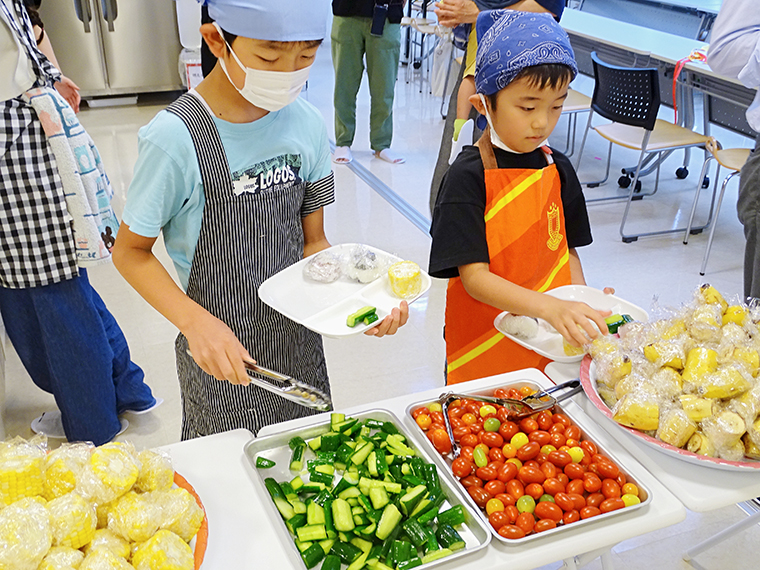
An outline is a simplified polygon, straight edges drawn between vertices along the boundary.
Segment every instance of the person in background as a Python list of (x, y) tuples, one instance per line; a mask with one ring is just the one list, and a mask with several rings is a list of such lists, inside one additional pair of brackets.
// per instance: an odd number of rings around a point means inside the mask
[(545, 320), (575, 347), (607, 331), (605, 315), (584, 303), (563, 301), (542, 293), (549, 289), (568, 284), (586, 284), (576, 248), (591, 243), (592, 239), (584, 195), (568, 158), (544, 145), (559, 118), (570, 81), (577, 75), (577, 68), (567, 35), (550, 15), (500, 10), (482, 12), (477, 20), (478, 49), (475, 74), (477, 94), (470, 99), (477, 111), (486, 117), (488, 126), (476, 146), (465, 146), (444, 177), (433, 214), (429, 275), (449, 279), (445, 315), (445, 331), (448, 384), (531, 367), (542, 368), (550, 361), (517, 344), (494, 329), (494, 318), (502, 311)]
[(400, 54), (400, 26), (405, 0), (388, 0), (384, 2), (373, 0), (332, 0), (332, 7), (334, 15), (331, 34), (332, 59), (335, 72), (335, 84), (334, 95), (336, 147), (333, 158), (334, 163), (346, 164), (352, 161), (351, 147), (354, 141), (356, 126), (356, 100), (364, 70), (365, 58), (371, 100), (370, 115), (370, 145), (376, 157), (393, 164), (403, 163), (406, 159), (391, 150), (393, 130), (393, 106)]
[[(712, 29), (707, 59), (708, 65), (719, 74), (737, 78), (747, 87), (753, 89), (760, 87), (760, 12), (756, 3), (745, 0), (724, 0)], [(743, 226), (746, 240), (744, 262), (744, 295), (748, 298), (760, 298), (760, 168), (760, 90), (745, 114), (750, 127), (758, 133), (753, 151), (741, 170), (737, 206), (738, 217)]]
[[(117, 416), (127, 412), (147, 412), (159, 404), (144, 381), (143, 371), (131, 361), (127, 343), (119, 326), (89, 282), (85, 267), (106, 262), (111, 255), (99, 236), (96, 218), (103, 224), (110, 213), (109, 185), (96, 151), (67, 102), (51, 87), (60, 80), (60, 73), (37, 48), (32, 26), (21, 0), (0, 0), (0, 104), (4, 126), (0, 132), (0, 312), (9, 338), (35, 385), (53, 395), (60, 411), (47, 412), (32, 422), (32, 430), (74, 441), (91, 441), (97, 445), (110, 441), (129, 424)], [(101, 210), (83, 215), (81, 209), (82, 191), (101, 205)], [(94, 186), (105, 191), (88, 193)], [(53, 137), (48, 129), (57, 129)]]
[[(51, 43), (44, 29), (44, 25), (38, 13), (42, 0), (24, 0), (33, 28), (38, 48), (56, 68), (60, 71), (61, 68), (57, 60)], [(56, 89), (67, 101), (76, 114), (79, 112), (79, 107), (81, 99), (79, 92), (79, 87), (69, 78), (61, 74), (60, 79), (53, 85)]]
[[(196, 88), (159, 113), (139, 134), (139, 153), (114, 251), (114, 264), (128, 282), (155, 308), (180, 329), (175, 347), (183, 407), (182, 439), (244, 427), (256, 433), (263, 426), (314, 413), (249, 383), (244, 361), (254, 361), (305, 382), (329, 395), (329, 383), (321, 337), (272, 309), (258, 298), (257, 289), (266, 279), (298, 261), (330, 246), (323, 228), (323, 208), (334, 201), (334, 182), (325, 125), (320, 112), (299, 96), (327, 28), (327, 0), (281, 0), (264, 4), (258, 0), (205, 0), (212, 23), (203, 24), (200, 31), (218, 63)], [(393, 334), (408, 318), (408, 305), (404, 302), (367, 334)], [(178, 286), (151, 251), (161, 231), (181, 281)]]

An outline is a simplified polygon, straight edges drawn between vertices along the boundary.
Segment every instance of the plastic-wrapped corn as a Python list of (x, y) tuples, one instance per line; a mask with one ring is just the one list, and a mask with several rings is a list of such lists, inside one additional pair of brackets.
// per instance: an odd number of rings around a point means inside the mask
[(125, 559), (116, 555), (108, 549), (94, 549), (87, 554), (81, 564), (78, 570), (135, 570), (135, 568)]
[(139, 474), (139, 465), (136, 459), (136, 454), (131, 444), (113, 442), (98, 447), (92, 452), (89, 462), (82, 471), (76, 489), (86, 498), (97, 504), (108, 503), (121, 496), (132, 488)]
[(677, 447), (683, 447), (695, 432), (697, 427), (696, 423), (689, 418), (683, 409), (675, 408), (671, 408), (663, 413), (659, 421), (659, 425), (656, 437), (664, 442)]
[(687, 329), (690, 335), (696, 340), (706, 342), (718, 341), (721, 335), (722, 317), (721, 309), (719, 305), (711, 304), (705, 304), (697, 307), (693, 312), (690, 318), (687, 322)]
[(204, 511), (200, 508), (192, 495), (186, 490), (182, 488), (175, 488), (168, 491), (150, 493), (151, 498), (160, 509), (160, 528), (174, 532), (188, 543), (196, 535), (204, 518)]
[(95, 507), (76, 492), (72, 492), (48, 502), (47, 508), (51, 516), (50, 520), (53, 533), (53, 544), (57, 546), (67, 546), (78, 549), (89, 543), (94, 537), (97, 521)]
[(118, 535), (131, 542), (141, 542), (147, 540), (159, 529), (161, 518), (160, 510), (156, 502), (150, 499), (150, 494), (139, 494), (131, 491), (116, 500), (108, 512), (108, 528)]
[(77, 570), (86, 555), (81, 551), (70, 547), (62, 546), (54, 546), (48, 551), (37, 570)]
[(94, 446), (84, 443), (65, 444), (48, 454), (44, 463), (44, 486), (43, 495), (48, 501), (61, 496), (75, 489), (78, 476), (89, 460)]
[(136, 570), (194, 570), (194, 559), (192, 550), (188, 544), (173, 532), (166, 530), (160, 530), (147, 541), (137, 546), (131, 559)]
[(0, 504), (9, 505), (22, 498), (41, 495), (43, 491), (43, 464), (46, 452), (40, 447), (20, 438), (16, 438), (10, 441), (0, 443)]
[(408, 299), (419, 294), (422, 286), (422, 281), (420, 267), (415, 262), (409, 261), (399, 261), (391, 265), (388, 270), (389, 281), (391, 289), (396, 296), (404, 299)]
[(50, 548), (52, 543), (52, 534), (50, 526), (50, 516), (44, 505), (44, 500), (40, 498), (23, 498), (0, 511), (0, 569), (19, 570), (36, 570), (43, 558)]
[(146, 492), (163, 490), (167, 490), (171, 488), (173, 484), (174, 471), (168, 457), (164, 455), (148, 449), (141, 451), (138, 455), (138, 459), (141, 465), (139, 475), (134, 487), (137, 492)]
[(101, 528), (96, 530), (93, 538), (90, 543), (85, 546), (83, 550), (85, 554), (89, 554), (90, 551), (96, 549), (106, 549), (111, 551), (116, 555), (123, 558), (129, 559), (131, 551), (129, 542), (109, 529), (105, 528)]

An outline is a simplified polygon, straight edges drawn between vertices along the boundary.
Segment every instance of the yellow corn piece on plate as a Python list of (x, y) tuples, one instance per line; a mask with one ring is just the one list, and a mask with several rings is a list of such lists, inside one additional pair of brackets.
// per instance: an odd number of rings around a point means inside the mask
[(3, 509), (0, 513), (0, 568), (10, 570), (31, 568), (36, 569), (52, 545), (52, 534), (50, 524), (50, 517), (42, 499), (30, 498), (24, 498)]
[(137, 546), (132, 557), (132, 562), (136, 570), (194, 570), (194, 559), (192, 550), (186, 542), (171, 531), (165, 530), (160, 530), (155, 535), (145, 542)]
[(70, 570), (79, 567), (85, 555), (82, 551), (66, 546), (54, 546), (48, 551), (37, 570)]
[(93, 538), (95, 534), (97, 518), (94, 506), (74, 491), (49, 502), (47, 506), (51, 519), (51, 525), (53, 533), (53, 544), (57, 546), (67, 546), (78, 549), (89, 543)]

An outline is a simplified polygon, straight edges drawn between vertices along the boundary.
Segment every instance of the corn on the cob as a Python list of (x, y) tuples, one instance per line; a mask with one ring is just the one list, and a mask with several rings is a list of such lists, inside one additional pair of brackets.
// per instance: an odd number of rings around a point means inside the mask
[(146, 499), (144, 495), (130, 491), (115, 502), (108, 513), (108, 527), (118, 535), (131, 542), (141, 542), (147, 540), (159, 529), (160, 519), (160, 513), (154, 501)]
[(50, 517), (42, 499), (24, 498), (0, 511), (0, 568), (18, 570), (36, 570), (43, 558), (50, 548), (52, 543), (52, 534), (50, 526)]
[(147, 541), (137, 546), (133, 554), (132, 562), (136, 570), (194, 570), (194, 559), (192, 550), (184, 540), (175, 534), (167, 530), (160, 530)]
[(175, 488), (168, 491), (162, 491), (146, 494), (158, 507), (160, 511), (160, 528), (168, 530), (179, 536), (188, 543), (197, 533), (204, 518), (204, 513), (193, 497), (187, 490), (180, 488)]
[(43, 488), (43, 464), (45, 453), (40, 447), (31, 444), (20, 438), (6, 442), (0, 443), (0, 503), (8, 505), (24, 497), (31, 497), (42, 494)]
[(80, 565), (85, 556), (83, 552), (67, 546), (54, 546), (48, 551), (37, 570), (76, 570)]
[(125, 559), (116, 555), (109, 550), (99, 548), (91, 551), (87, 554), (77, 570), (135, 570), (135, 568)]
[(49, 500), (59, 497), (75, 489), (78, 475), (89, 461), (93, 446), (85, 443), (65, 444), (48, 454), (44, 463), (44, 485), (43, 496)]
[(136, 481), (139, 473), (139, 466), (132, 446), (124, 443), (109, 443), (96, 448), (92, 453), (88, 464), (83, 470), (77, 485), (77, 490), (86, 498), (97, 504), (107, 503), (114, 500), (130, 490)]
[(138, 455), (138, 459), (141, 464), (140, 472), (137, 480), (135, 484), (135, 490), (139, 492), (146, 492), (167, 490), (171, 488), (173, 484), (174, 471), (171, 465), (169, 458), (164, 455), (151, 450), (143, 450)]
[(93, 539), (96, 528), (96, 515), (94, 506), (74, 491), (49, 502), (47, 506), (51, 517), (51, 525), (53, 533), (53, 544), (57, 546), (68, 546), (78, 549), (87, 544)]
[(130, 556), (131, 551), (129, 542), (109, 529), (105, 528), (101, 528), (96, 530), (92, 541), (83, 548), (85, 554), (88, 554), (91, 550), (98, 549), (105, 549), (110, 550), (116, 555), (128, 559)]

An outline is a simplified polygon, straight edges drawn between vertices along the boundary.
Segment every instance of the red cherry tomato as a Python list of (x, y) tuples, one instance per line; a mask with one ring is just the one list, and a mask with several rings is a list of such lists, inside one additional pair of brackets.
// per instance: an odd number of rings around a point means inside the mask
[(452, 462), (451, 468), (453, 473), (459, 478), (463, 478), (467, 477), (472, 474), (475, 470), (475, 466), (474, 462), (465, 458), (460, 456)]
[(624, 508), (625, 504), (621, 498), (608, 498), (602, 502), (599, 506), (601, 513), (605, 513)]
[(471, 433), (470, 428), (466, 426), (460, 427), (454, 427), (452, 431), (455, 441), (461, 442), (462, 438), (467, 435)]
[(597, 492), (595, 493), (591, 493), (586, 496), (586, 505), (593, 507), (598, 507), (605, 499), (601, 493)]
[(531, 483), (525, 486), (525, 494), (531, 496), (534, 500), (538, 501), (540, 497), (544, 495), (544, 489), (542, 485), (538, 483)]
[(494, 388), (493, 397), (503, 399), (507, 398), (507, 389), (505, 388), (496, 388), (495, 390)]
[(602, 482), (598, 475), (591, 473), (584, 473), (582, 477), (584, 482), (584, 488), (587, 492), (591, 493), (595, 493), (600, 490), (602, 486)]
[(571, 497), (566, 493), (560, 492), (554, 495), (555, 503), (558, 506), (564, 511), (570, 511), (575, 509), (575, 503)]
[(528, 438), (530, 442), (534, 442), (538, 443), (541, 447), (550, 443), (551, 439), (551, 434), (547, 431), (539, 429), (529, 434)]
[(574, 425), (571, 425), (565, 429), (564, 435), (569, 439), (580, 440), (581, 435), (581, 431), (579, 427)]
[(522, 512), (518, 517), (515, 524), (525, 532), (526, 534), (531, 532), (533, 530), (535, 523), (535, 519), (532, 513), (526, 512)]
[(558, 505), (549, 501), (542, 501), (537, 503), (534, 512), (536, 517), (540, 519), (550, 519), (556, 522), (562, 521), (563, 511)]
[(581, 441), (581, 446), (584, 451), (587, 455), (592, 457), (598, 453), (598, 449), (596, 445), (592, 442), (587, 440)]
[[(494, 498), (499, 499), (505, 506), (505, 508), (511, 505), (515, 505), (516, 500), (513, 496), (506, 493), (505, 491), (494, 496)], [(510, 521), (513, 523), (515, 520)], [(516, 514), (515, 517), (516, 519)]]
[(573, 424), (570, 419), (563, 413), (555, 413), (552, 417), (553, 423), (562, 423), (566, 428)]
[(536, 420), (541, 430), (548, 431), (553, 424), (552, 415), (551, 411), (546, 410), (541, 412), (536, 416)]
[(564, 472), (558, 470), (556, 476), (556, 477), (563, 485), (567, 486), (568, 482), (569, 484), (569, 479), (565, 473), (564, 475)]
[(539, 462), (541, 471), (543, 472), (547, 479), (552, 478), (556, 478), (557, 470), (556, 466), (547, 460), (543, 462)]
[(478, 507), (485, 508), (486, 503), (492, 498), (493, 498), (491, 494), (481, 487), (472, 486), (467, 489), (469, 494), (472, 498)]
[(577, 494), (583, 496), (585, 492), (582, 479), (577, 479), (569, 481), (566, 485), (566, 492), (569, 494)]
[(543, 483), (545, 479), (544, 473), (539, 469), (533, 466), (528, 466), (524, 465), (524, 466), (520, 468), (518, 472), (517, 477), (523, 484), (538, 483)]
[(616, 480), (612, 479), (604, 479), (602, 482), (601, 492), (607, 499), (614, 498), (619, 498), (621, 495), (621, 489)]
[(466, 446), (473, 447), (479, 443), (479, 439), (477, 435), (469, 433), (461, 437), (460, 443), (462, 446)]
[(497, 478), (498, 470), (495, 466), (491, 465), (486, 465), (486, 466), (478, 468), (475, 473), (477, 477), (485, 481), (489, 481), (493, 480)]
[(506, 483), (506, 488), (507, 494), (511, 495), (516, 499), (518, 499), (525, 494), (524, 486), (520, 481), (516, 479), (512, 479)]
[(473, 454), (474, 448), (469, 446), (462, 446), (460, 450), (460, 457), (463, 457), (470, 460), (473, 460)]
[(618, 468), (615, 464), (610, 461), (598, 461), (597, 467), (600, 477), (612, 479), (616, 479), (620, 473)]
[(497, 530), (498, 534), (503, 537), (509, 539), (518, 539), (526, 536), (526, 532), (519, 527), (515, 525), (504, 525)]
[(515, 505), (506, 505), (504, 512), (508, 515), (509, 519), (509, 524), (515, 524), (516, 520), (520, 513), (518, 509), (517, 509)]
[(516, 457), (522, 461), (527, 461), (532, 459), (536, 457), (540, 451), (540, 445), (535, 442), (530, 442), (518, 448), (516, 453)]
[(548, 478), (543, 482), (543, 486), (545, 490), (549, 495), (556, 496), (557, 493), (565, 493), (565, 485), (561, 483), (558, 479), (554, 478)]
[(499, 428), (498, 432), (506, 441), (510, 441), (515, 434), (520, 430), (516, 423), (512, 422), (513, 421), (504, 420)]
[(484, 485), (484, 489), (490, 493), (495, 497), (501, 494), (505, 494), (506, 487), (505, 484), (497, 479), (493, 479), (495, 480), (490, 480)]
[(580, 510), (580, 515), (581, 519), (586, 519), (602, 514), (599, 508), (591, 506), (587, 506)]
[[(570, 463), (564, 466), (564, 473), (568, 476), (570, 480), (582, 479), (584, 477), (585, 471), (584, 467), (576, 463)], [(601, 486), (601, 480), (600, 483)]]
[(436, 450), (440, 453), (445, 454), (450, 452), (452, 447), (448, 434), (445, 429), (436, 429), (431, 432), (431, 440)]
[(484, 431), (480, 433), (480, 441), (484, 444), (491, 448), (497, 447), (500, 448), (504, 445), (504, 438), (499, 433), (495, 432)]
[(489, 522), (494, 529), (498, 531), (501, 527), (509, 523), (509, 518), (507, 514), (503, 511), (493, 511), (488, 517)]
[(569, 524), (580, 520), (580, 515), (578, 510), (572, 510), (564, 513), (563, 518), (563, 524)]
[(616, 478), (615, 478), (621, 488), (627, 483), (627, 479), (625, 475), (621, 471)]
[(537, 533), (556, 528), (557, 523), (553, 520), (549, 519), (542, 519), (537, 522), (534, 527), (534, 531)]
[(531, 417), (523, 418), (519, 423), (520, 430), (527, 434), (531, 433), (539, 428), (537, 421)]
[(475, 475), (470, 475), (460, 480), (460, 483), (466, 488), (473, 487), (471, 486), (483, 487), (483, 481)]
[(572, 463), (572, 457), (565, 451), (557, 450), (548, 454), (547, 460), (559, 468), (563, 468), (568, 465)]
[(506, 459), (502, 451), (499, 447), (494, 447), (489, 451), (488, 456), (491, 461), (498, 461), (503, 463)]
[(519, 470), (517, 466), (513, 463), (508, 462), (498, 469), (497, 478), (501, 481), (505, 483), (513, 479), (517, 476)]

